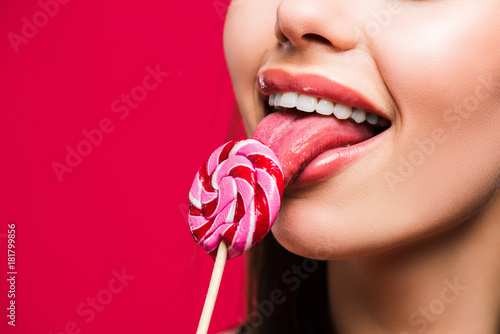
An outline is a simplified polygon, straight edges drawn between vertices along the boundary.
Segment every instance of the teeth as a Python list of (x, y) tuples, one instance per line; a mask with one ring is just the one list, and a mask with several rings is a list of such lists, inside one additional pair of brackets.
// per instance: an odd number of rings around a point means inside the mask
[(356, 123), (361, 123), (365, 121), (366, 119), (366, 113), (364, 110), (358, 109), (356, 109), (352, 112), (351, 117)]
[(283, 93), (283, 94), (280, 101), (280, 106), (288, 108), (292, 108), (296, 107), (299, 94), (291, 92), (286, 92), (288, 93)]
[(281, 96), (282, 98), (283, 93), (277, 93), (275, 97), (275, 102), (274, 100), (275, 106), (280, 106), (281, 100)]
[(323, 115), (331, 115), (334, 111), (334, 106), (332, 102), (325, 99), (321, 99), (317, 104), (316, 108), (316, 112)]
[(368, 113), (366, 117), (368, 123), (372, 125), (374, 125), (378, 123), (378, 115), (374, 114)]
[(311, 112), (315, 111), (317, 104), (317, 99), (314, 97), (309, 96), (305, 95), (299, 95), (297, 101), (296, 109), (307, 112)]
[(271, 94), (269, 98), (269, 102), (268, 100), (270, 106), (274, 106), (275, 98), (276, 94)]
[(333, 115), (337, 118), (343, 120), (350, 118), (357, 123), (361, 123), (365, 121), (372, 125), (386, 126), (391, 125), (389, 121), (376, 115), (377, 114), (368, 113), (361, 109), (353, 109), (352, 107), (330, 101), (322, 98), (318, 102), (318, 98), (292, 92), (287, 92), (285, 93), (277, 93), (269, 95), (269, 105), (279, 108), (294, 108), (306, 112), (316, 112), (322, 115)]
[(350, 117), (351, 117), (352, 112), (352, 108), (350, 106), (346, 106), (341, 104), (336, 104), (333, 111), (335, 116), (339, 119), (346, 119)]

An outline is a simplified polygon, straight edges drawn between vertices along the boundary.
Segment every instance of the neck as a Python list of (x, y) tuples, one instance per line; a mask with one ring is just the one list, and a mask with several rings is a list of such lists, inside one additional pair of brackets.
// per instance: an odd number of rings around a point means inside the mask
[(500, 195), (496, 201), (492, 201), (481, 214), (456, 227), (418, 244), (382, 254), (345, 260), (330, 261), (328, 265), (330, 300), (333, 321), (340, 334), (385, 334), (389, 333), (404, 334), (422, 333), (429, 334), (445, 333), (454, 334), (468, 334), (472, 333), (491, 334), (500, 334)]

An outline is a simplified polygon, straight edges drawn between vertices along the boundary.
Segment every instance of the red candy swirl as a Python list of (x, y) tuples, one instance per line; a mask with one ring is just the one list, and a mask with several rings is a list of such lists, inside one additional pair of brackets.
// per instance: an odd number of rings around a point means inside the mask
[(218, 148), (202, 166), (194, 179), (189, 196), (190, 202), (188, 220), (192, 235), (197, 243), (203, 247), (208, 254), (215, 258), (220, 241), (225, 240), (228, 245), (228, 259), (235, 257), (249, 250), (252, 246), (261, 241), (270, 229), (280, 208), (284, 185), (282, 169), (276, 156), (268, 147), (253, 138), (243, 140), (231, 141)]

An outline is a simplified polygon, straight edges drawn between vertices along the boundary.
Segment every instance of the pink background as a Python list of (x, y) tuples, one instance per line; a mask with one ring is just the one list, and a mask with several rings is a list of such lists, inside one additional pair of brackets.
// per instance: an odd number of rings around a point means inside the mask
[[(0, 269), (0, 333), (194, 333), (207, 289), (213, 262), (192, 239), (186, 223), (187, 194), (194, 175), (201, 164), (214, 149), (229, 139), (243, 136), (239, 117), (234, 111), (234, 97), (223, 56), (222, 41), (223, 17), (229, 0), (186, 1), (108, 1), (2, 0), (0, 4), (0, 158)], [(210, 331), (215, 333), (242, 320), (244, 308), (243, 261), (242, 257), (228, 261)], [(7, 225), (16, 221), (17, 280), (16, 285), (16, 327), (7, 326)], [(80, 155), (67, 161), (68, 152), (74, 150)], [(156, 69), (164, 74), (155, 78), (148, 74)], [(94, 134), (92, 144), (84, 133)], [(121, 273), (128, 275), (120, 281), (115, 277)], [(126, 95), (132, 96), (127, 107)]]

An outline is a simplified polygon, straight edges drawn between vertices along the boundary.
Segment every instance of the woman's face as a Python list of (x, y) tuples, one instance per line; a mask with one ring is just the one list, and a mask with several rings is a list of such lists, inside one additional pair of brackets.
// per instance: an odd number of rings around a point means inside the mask
[[(256, 135), (276, 152), (285, 169), (289, 184), (285, 191), (281, 210), (273, 228), (273, 234), (285, 248), (300, 255), (323, 259), (343, 258), (379, 252), (426, 237), (454, 226), (475, 215), (495, 194), (500, 183), (500, 6), (499, 0), (307, 0), (234, 0), (228, 10), (224, 34), (225, 53), (237, 100), (248, 133), (253, 134), (259, 125)], [(263, 120), (272, 110), (267, 106), (270, 94), (291, 92), (282, 104), (293, 106), (297, 97), (302, 110), (314, 107), (315, 101), (320, 102), (313, 113), (285, 107)], [(368, 111), (370, 122), (356, 123), (352, 118), (363, 120), (363, 112), (358, 110), (347, 119), (350, 109), (341, 105)], [(329, 114), (333, 105), (335, 113), (324, 117), (318, 111)]]

